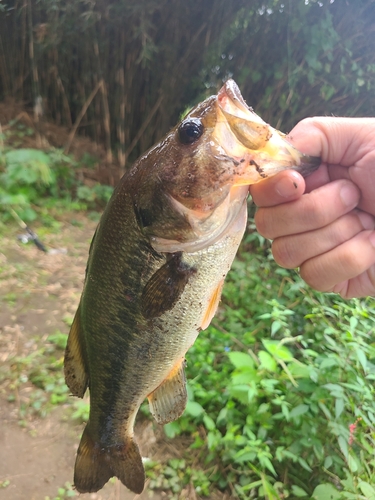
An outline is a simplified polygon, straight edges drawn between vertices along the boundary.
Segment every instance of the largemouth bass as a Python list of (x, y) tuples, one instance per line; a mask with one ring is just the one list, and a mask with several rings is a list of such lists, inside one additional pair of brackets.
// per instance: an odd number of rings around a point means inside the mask
[(246, 227), (248, 186), (287, 168), (293, 168), (306, 175), (319, 167), (319, 159), (305, 156), (292, 147), (280, 133), (268, 125), (248, 107), (234, 81), (228, 80), (218, 93), (198, 105), (158, 144), (145, 153), (122, 178), (104, 212), (91, 245), (82, 297), (69, 335), (65, 356), (65, 379), (73, 395), (83, 398), (86, 388), (90, 389), (90, 414), (77, 453), (74, 477), (75, 488), (81, 493), (98, 491), (114, 475), (135, 494), (143, 491), (145, 478), (141, 455), (133, 434), (134, 421), (141, 403), (148, 397), (151, 412), (158, 423), (165, 424), (178, 418), (184, 411), (187, 400), (184, 371), (185, 355), (201, 330), (207, 328), (218, 306), (224, 280), (236, 253)]

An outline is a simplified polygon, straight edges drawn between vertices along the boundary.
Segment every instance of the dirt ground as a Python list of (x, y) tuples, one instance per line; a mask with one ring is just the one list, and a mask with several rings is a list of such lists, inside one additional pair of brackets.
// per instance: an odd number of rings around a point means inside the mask
[[(27, 380), (28, 363), (32, 364), (50, 335), (57, 331), (67, 335), (69, 328), (67, 318), (73, 317), (81, 292), (88, 249), (96, 224), (80, 215), (73, 215), (74, 220), (66, 220), (51, 232), (36, 228), (44, 244), (61, 252), (44, 254), (31, 244), (24, 245), (17, 240), (17, 227), (11, 226), (8, 234), (1, 236), (0, 253), (0, 500), (43, 500), (47, 498), (61, 500), (76, 494), (67, 483), (73, 483), (73, 469), (76, 451), (84, 424), (76, 422), (70, 418), (69, 406), (73, 398), (51, 410), (45, 402), (40, 407), (35, 403), (37, 392), (34, 385)], [(139, 496), (129, 492), (119, 481), (115, 480), (98, 493), (80, 495), (81, 499), (111, 500), (139, 500), (168, 498), (166, 494), (149, 491), (146, 486), (145, 492)], [(154, 424), (146, 420), (138, 425), (136, 431), (143, 456), (149, 456), (167, 445), (156, 438)], [(44, 405), (48, 409), (46, 416), (41, 415)], [(17, 369), (19, 362), (26, 364), (21, 370)], [(35, 404), (40, 413), (32, 411)], [(40, 363), (44, 362), (41, 356)]]

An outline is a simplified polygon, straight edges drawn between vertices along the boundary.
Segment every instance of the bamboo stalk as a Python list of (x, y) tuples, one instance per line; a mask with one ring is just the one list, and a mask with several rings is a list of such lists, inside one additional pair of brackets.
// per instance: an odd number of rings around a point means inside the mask
[(65, 112), (66, 121), (69, 128), (72, 127), (71, 113), (70, 109), (69, 102), (66, 95), (65, 90), (60, 77), (57, 72), (57, 67), (56, 69), (56, 80), (57, 86), (62, 96), (63, 103), (63, 107)]
[(7, 66), (7, 62), (5, 57), (5, 53), (3, 45), (1, 33), (0, 34), (0, 47), (1, 57), (0, 72), (0, 76), (2, 77), (4, 92), (7, 96), (10, 92), (10, 86), (9, 75)]
[(24, 86), (25, 62), (27, 38), (27, 0), (24, 0), (22, 8), (21, 33), (22, 31), (21, 38), (21, 51), (20, 58), (21, 56), (19, 71), (17, 89), (20, 89), (20, 99), (23, 100), (24, 96)]
[(96, 94), (103, 84), (103, 80), (100, 80), (95, 87), (87, 99), (82, 108), (80, 112), (68, 137), (67, 143), (64, 149), (64, 153), (67, 154), (69, 153), (73, 139), (80, 123), (88, 108)]
[(125, 74), (124, 69), (122, 66), (118, 71), (118, 78), (120, 90), (120, 96), (119, 94), (120, 104), (117, 132), (120, 146), (118, 152), (118, 157), (120, 168), (123, 175), (125, 168), (126, 161), (125, 150), (125, 133), (124, 129), (125, 117)]
[(28, 0), (27, 7), (28, 5), (28, 18), (29, 40), (29, 55), (31, 64), (32, 72), (32, 89), (33, 101), (35, 105), (37, 99), (40, 94), (39, 89), (39, 85), (38, 72), (35, 60), (34, 53), (34, 47), (33, 28), (32, 13), (31, 0)]
[(154, 106), (151, 110), (141, 126), (138, 131), (132, 142), (127, 150), (125, 156), (126, 161), (133, 150), (139, 140), (150, 122), (153, 117), (159, 108), (163, 100), (164, 96), (165, 95), (161, 94), (160, 95)]
[(111, 144), (110, 127), (110, 117), (108, 101), (108, 97), (106, 85), (103, 79), (102, 81), (101, 91), (103, 100), (104, 122), (104, 127), (106, 138), (106, 157), (107, 163), (111, 164), (113, 159), (112, 156)]
[(102, 102), (104, 116), (103, 119), (103, 123), (105, 135), (106, 151), (106, 159), (109, 164), (113, 163), (112, 162), (111, 140), (110, 133), (110, 115), (109, 110), (107, 89), (102, 72), (101, 64), (100, 60), (99, 45), (96, 39), (94, 42), (94, 53), (96, 57), (99, 77), (102, 82), (101, 88)]

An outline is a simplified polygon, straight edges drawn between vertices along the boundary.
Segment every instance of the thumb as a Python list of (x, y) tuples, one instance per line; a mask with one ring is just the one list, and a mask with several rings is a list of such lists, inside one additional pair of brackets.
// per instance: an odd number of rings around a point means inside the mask
[(356, 164), (364, 156), (364, 145), (365, 141), (372, 150), (375, 146), (375, 140), (369, 140), (369, 127), (375, 131), (375, 123), (373, 118), (354, 118), (332, 117), (315, 117), (304, 119), (296, 125), (287, 137), (288, 141), (305, 154), (321, 157), (323, 163), (327, 163), (333, 165), (341, 165), (345, 167), (349, 167)]

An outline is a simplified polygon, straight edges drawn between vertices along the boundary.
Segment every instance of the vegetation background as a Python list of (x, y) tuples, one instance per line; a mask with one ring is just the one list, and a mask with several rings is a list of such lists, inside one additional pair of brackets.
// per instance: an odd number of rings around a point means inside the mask
[[(234, 77), (248, 103), (269, 123), (286, 132), (302, 117), (313, 115), (375, 116), (375, 0), (192, 0), (188, 3), (175, 0), (3, 0), (0, 4), (0, 174), (0, 202), (1, 232), (16, 232), (11, 220), (17, 215), (36, 226), (48, 240), (53, 234), (56, 242), (74, 211), (99, 210), (111, 193), (110, 187), (142, 152), (160, 139), (186, 109), (216, 91), (228, 77)], [(189, 448), (174, 458), (149, 463), (150, 490), (168, 491), (168, 498), (252, 498), (375, 499), (374, 468), (375, 405), (373, 383), (375, 376), (374, 299), (343, 301), (334, 296), (315, 293), (303, 284), (296, 273), (277, 268), (270, 255), (268, 242), (257, 235), (250, 219), (249, 230), (225, 288), (222, 308), (210, 329), (201, 336), (188, 354), (189, 405), (182, 419), (165, 427), (166, 437), (186, 436)], [(34, 333), (34, 356), (21, 358), (11, 351), (5, 326), (0, 324), (0, 344), (4, 353), (0, 374), (1, 394), (14, 405), (22, 388), (30, 395), (18, 401), (19, 421), (28, 426), (29, 419), (44, 417), (53, 406), (69, 407), (67, 390), (61, 379), (61, 355), (69, 326), (48, 339)], [(6, 288), (5, 309), (17, 309), (19, 287)], [(7, 283), (12, 245), (2, 251), (2, 284)], [(87, 404), (74, 407), (75, 418), (87, 419)], [(76, 494), (66, 486), (56, 499)], [(7, 489), (11, 481), (0, 474), (0, 485)], [(12, 277), (21, 280), (20, 270), (13, 266)]]

